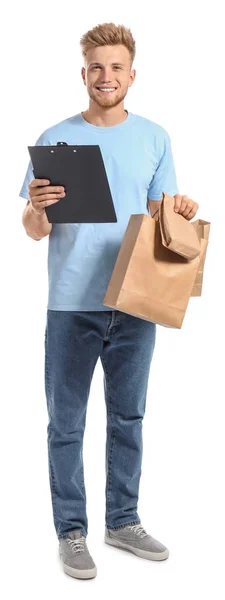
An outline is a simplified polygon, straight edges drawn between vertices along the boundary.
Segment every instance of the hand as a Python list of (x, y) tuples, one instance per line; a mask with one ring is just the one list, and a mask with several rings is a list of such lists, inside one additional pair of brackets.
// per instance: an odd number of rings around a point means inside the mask
[(183, 195), (177, 194), (174, 196), (175, 202), (174, 207), (174, 211), (177, 212), (190, 221), (196, 214), (199, 207), (198, 203), (197, 203), (192, 200), (186, 195)]
[(49, 180), (33, 179), (28, 186), (29, 190), (30, 201), (33, 209), (37, 214), (43, 214), (46, 206), (48, 206), (54, 203), (59, 201), (61, 198), (65, 196), (64, 186), (49, 186), (50, 182)]

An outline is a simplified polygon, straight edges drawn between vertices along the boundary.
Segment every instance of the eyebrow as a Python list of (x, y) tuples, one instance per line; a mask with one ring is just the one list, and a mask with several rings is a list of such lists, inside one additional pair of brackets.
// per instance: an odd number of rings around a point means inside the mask
[[(102, 66), (101, 65), (101, 63), (95, 62), (91, 63), (90, 62), (89, 66), (98, 65)], [(115, 62), (111, 64), (114, 66), (117, 65), (124, 66), (123, 63)]]

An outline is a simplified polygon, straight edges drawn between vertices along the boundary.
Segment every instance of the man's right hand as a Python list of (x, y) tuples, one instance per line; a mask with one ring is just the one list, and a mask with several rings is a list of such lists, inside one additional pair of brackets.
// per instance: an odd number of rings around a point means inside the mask
[(43, 214), (45, 207), (57, 202), (63, 197), (65, 197), (65, 192), (63, 186), (52, 186), (48, 187), (50, 183), (50, 180), (40, 179), (34, 179), (30, 182), (29, 186), (29, 192), (30, 200), (33, 210), (38, 214)]

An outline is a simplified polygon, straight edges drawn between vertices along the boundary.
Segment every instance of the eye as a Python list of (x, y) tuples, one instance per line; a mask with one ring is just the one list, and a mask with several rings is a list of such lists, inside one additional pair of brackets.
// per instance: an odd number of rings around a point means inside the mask
[[(94, 66), (93, 69), (99, 69), (100, 68), (99, 64), (98, 66)], [(121, 68), (118, 66), (114, 66), (114, 68), (119, 69)]]

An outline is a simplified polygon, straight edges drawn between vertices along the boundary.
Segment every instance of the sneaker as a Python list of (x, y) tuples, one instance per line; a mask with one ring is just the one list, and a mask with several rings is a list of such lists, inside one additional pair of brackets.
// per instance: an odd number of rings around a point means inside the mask
[(108, 544), (131, 552), (142, 558), (153, 560), (163, 560), (169, 557), (169, 552), (167, 548), (147, 533), (144, 529), (141, 524), (137, 524), (133, 525), (128, 525), (116, 530), (106, 528), (104, 541)]
[(97, 574), (97, 568), (88, 550), (86, 542), (86, 538), (78, 528), (72, 531), (69, 531), (67, 537), (59, 539), (59, 555), (62, 562), (63, 569), (65, 573), (73, 577), (81, 579), (87, 579), (95, 577)]

